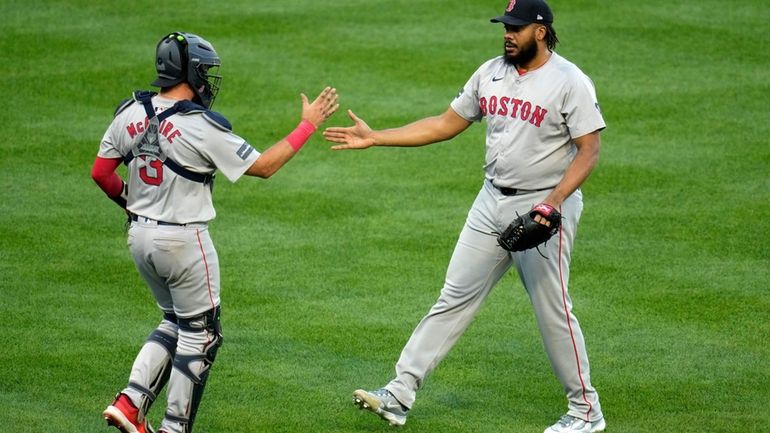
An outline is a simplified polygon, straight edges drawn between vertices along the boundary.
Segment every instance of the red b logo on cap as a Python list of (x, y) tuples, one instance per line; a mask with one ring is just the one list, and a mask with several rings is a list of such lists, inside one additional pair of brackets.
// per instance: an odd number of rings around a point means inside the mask
[(516, 0), (510, 0), (508, 6), (506, 10), (506, 12), (511, 12), (515, 6), (516, 2)]

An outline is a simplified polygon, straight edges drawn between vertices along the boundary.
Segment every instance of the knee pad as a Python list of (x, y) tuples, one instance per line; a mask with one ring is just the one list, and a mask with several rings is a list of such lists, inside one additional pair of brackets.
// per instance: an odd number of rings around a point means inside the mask
[(221, 309), (218, 305), (216, 308), (207, 311), (199, 315), (188, 318), (179, 318), (175, 316), (176, 322), (181, 329), (192, 332), (206, 330), (220, 334), (221, 334), (220, 317)]
[(180, 318), (177, 319), (179, 328), (184, 334), (198, 334), (203, 333), (207, 334), (208, 342), (204, 344), (203, 348), (201, 352), (204, 356), (204, 359), (210, 363), (214, 363), (218, 349), (223, 343), (223, 338), (220, 320), (220, 306), (208, 311), (198, 316), (184, 319)]

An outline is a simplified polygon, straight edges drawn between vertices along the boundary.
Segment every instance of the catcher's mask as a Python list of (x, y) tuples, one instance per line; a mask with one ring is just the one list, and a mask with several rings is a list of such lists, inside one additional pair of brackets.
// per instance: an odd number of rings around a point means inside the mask
[(186, 81), (195, 93), (194, 101), (210, 109), (220, 88), (221, 77), (218, 73), (221, 62), (219, 57), (211, 44), (195, 34), (179, 32), (174, 32), (162, 38), (159, 42), (156, 49), (156, 60), (155, 64), (158, 77), (151, 85), (159, 87), (170, 87)]

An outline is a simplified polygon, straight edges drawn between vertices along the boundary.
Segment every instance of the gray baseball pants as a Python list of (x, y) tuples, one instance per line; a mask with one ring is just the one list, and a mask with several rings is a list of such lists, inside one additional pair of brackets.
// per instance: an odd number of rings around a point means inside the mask
[(407, 408), (413, 405), (416, 393), (425, 379), (448, 353), (469, 325), (491, 290), (511, 266), (515, 266), (533, 307), (546, 352), (556, 375), (565, 390), (568, 401), (568, 414), (589, 421), (601, 420), (602, 414), (597, 392), (591, 384), (588, 358), (581, 328), (572, 310), (572, 302), (567, 289), (571, 251), (582, 209), (582, 193), (578, 190), (564, 201), (560, 210), (563, 217), (561, 231), (538, 249), (548, 258), (543, 258), (535, 249), (511, 253), (498, 246), (495, 233), (501, 233), (516, 216), (530, 211), (532, 206), (544, 200), (550, 191), (543, 191), (505, 197), (486, 180), (471, 209), (448, 266), (445, 283), (437, 301), (417, 326), (406, 344), (396, 365), (396, 377), (385, 387)]
[[(130, 374), (128, 386), (122, 390), (140, 410), (141, 421), (167, 382), (167, 409), (161, 428), (165, 433), (187, 433), (191, 430), (210, 367), (216, 356), (216, 351), (222, 340), (217, 323), (215, 328), (202, 325), (198, 327), (177, 325), (176, 320), (199, 318), (202, 314), (214, 311), (220, 304), (220, 273), (217, 253), (205, 223), (176, 226), (160, 225), (155, 221), (139, 216), (139, 221), (132, 223), (128, 235), (128, 245), (140, 274), (151, 290), (159, 307), (167, 316), (152, 333), (136, 357)], [(173, 322), (167, 319), (169, 315), (176, 318)]]

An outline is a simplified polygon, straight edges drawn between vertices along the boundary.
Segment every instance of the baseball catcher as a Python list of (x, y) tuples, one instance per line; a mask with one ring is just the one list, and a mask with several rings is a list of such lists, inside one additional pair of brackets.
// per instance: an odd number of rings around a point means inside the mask
[(558, 211), (548, 204), (540, 203), (534, 207), (531, 211), (524, 215), (517, 215), (517, 217), (498, 238), (498, 244), (503, 248), (509, 251), (522, 251), (536, 247), (550, 239), (558, 230), (561, 223), (561, 215)]
[[(218, 73), (221, 61), (212, 44), (196, 34), (173, 31), (164, 35), (156, 46), (155, 67), (158, 78), (151, 83), (161, 92), (138, 91), (119, 105), (102, 139), (92, 170), (92, 178), (103, 191), (129, 214), (128, 246), (139, 273), (147, 284), (163, 317), (137, 353), (126, 385), (102, 413), (107, 423), (123, 433), (154, 433), (146, 416), (165, 388), (165, 409), (159, 433), (191, 433), (211, 369), (223, 340), (221, 321), (221, 287), (219, 258), (208, 225), (217, 216), (213, 203), (212, 186), (217, 171), (234, 183), (245, 175), (268, 179), (295, 156), (315, 132), (338, 108), (336, 89), (327, 86), (312, 103), (302, 94), (301, 120), (293, 131), (261, 152), (232, 130), (232, 125), (224, 116), (211, 110), (222, 77)], [(122, 162), (127, 173), (125, 182), (115, 171)]]

